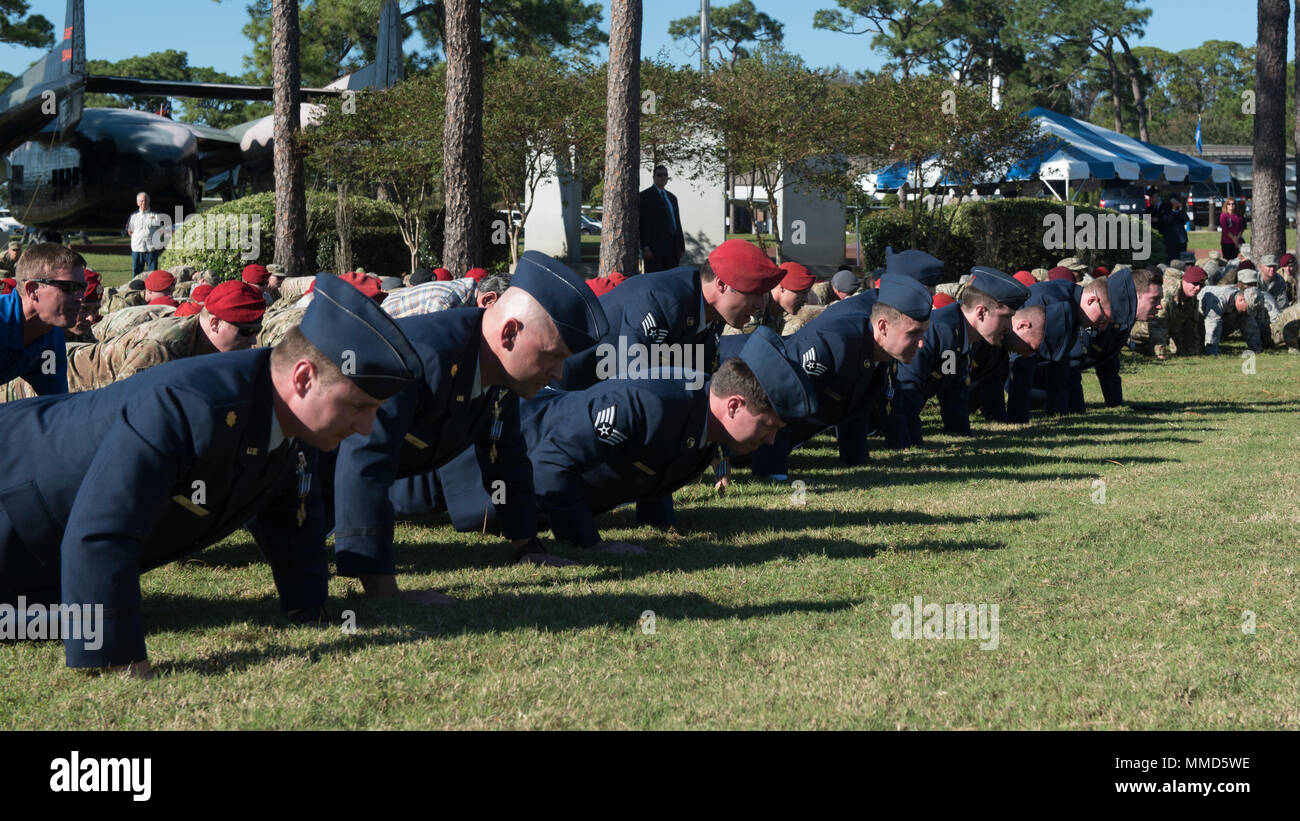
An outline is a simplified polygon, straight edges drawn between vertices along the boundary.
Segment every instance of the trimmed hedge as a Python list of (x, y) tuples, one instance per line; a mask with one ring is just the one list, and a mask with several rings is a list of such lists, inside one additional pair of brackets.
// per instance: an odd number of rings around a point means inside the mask
[[(1076, 237), (1084, 244), (1088, 238), (1066, 224), (1067, 216), (1077, 221), (1080, 215), (1099, 215), (1107, 218), (1090, 224), (1094, 227), (1120, 224), (1115, 219), (1138, 221), (1107, 209), (1042, 199), (1024, 198), (972, 202), (942, 207), (940, 219), (946, 224), (951, 217), (951, 234), (929, 237), (931, 221), (926, 214), (918, 222), (917, 247), (945, 260), (948, 280), (954, 281), (977, 265), (987, 265), (1011, 274), (1020, 269), (1051, 268), (1060, 260), (1074, 255), (1092, 268), (1100, 264), (1112, 269), (1119, 262), (1142, 268), (1164, 260), (1164, 245), (1160, 234), (1153, 228), (1150, 233), (1149, 257), (1135, 260), (1132, 249), (1116, 248), (1106, 249), (1047, 247), (1049, 228), (1045, 220), (1051, 215), (1057, 215), (1061, 229), (1057, 234), (1071, 245)], [(893, 209), (872, 214), (860, 222), (865, 270), (883, 266), (886, 245), (900, 251), (911, 246), (911, 212)], [(1091, 244), (1126, 244), (1129, 237), (1121, 237), (1124, 242), (1116, 243), (1114, 237), (1093, 237)], [(1141, 239), (1141, 233), (1134, 233), (1132, 239)]]
[[(254, 214), (260, 218), (260, 235), (255, 259), (243, 260), (240, 249), (190, 248), (174, 243), (162, 253), (159, 264), (167, 268), (188, 265), (200, 270), (212, 270), (220, 280), (235, 279), (249, 262), (268, 264), (274, 259), (274, 192), (265, 192), (214, 205), (202, 213), (202, 218), (245, 215), (249, 225)], [(384, 202), (353, 194), (349, 198), (353, 211), (352, 250), (354, 266), (385, 275), (409, 271), (410, 256), (390, 211)], [(310, 190), (307, 195), (308, 217), (308, 266), (313, 270), (333, 271), (334, 262), (336, 194)], [(443, 240), (443, 210), (430, 210), (422, 244), (421, 261), (429, 260), (436, 267), (441, 256)], [(484, 214), (482, 233), (484, 264), (489, 270), (505, 270), (509, 261), (509, 246), (495, 246), (486, 240), (491, 234), (491, 223), (499, 217), (490, 208)]]

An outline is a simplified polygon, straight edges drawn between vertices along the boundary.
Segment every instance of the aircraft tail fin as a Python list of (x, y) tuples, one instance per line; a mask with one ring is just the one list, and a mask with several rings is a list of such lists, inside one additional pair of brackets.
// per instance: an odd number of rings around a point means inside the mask
[(84, 0), (68, 0), (64, 24), (54, 48), (10, 84), (0, 95), (0, 154), (8, 153), (52, 122), (56, 122), (60, 135), (65, 135), (77, 126), (82, 114), (86, 67), (86, 55), (84, 21)]

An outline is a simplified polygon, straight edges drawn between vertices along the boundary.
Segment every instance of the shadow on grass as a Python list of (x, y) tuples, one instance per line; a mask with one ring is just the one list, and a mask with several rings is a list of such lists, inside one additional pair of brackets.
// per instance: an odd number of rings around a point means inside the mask
[[(653, 611), (657, 622), (764, 619), (793, 613), (834, 613), (854, 607), (856, 602), (842, 599), (829, 601), (785, 600), (756, 605), (727, 606), (695, 593), (673, 594), (591, 594), (571, 595), (547, 592), (501, 593), (462, 600), (453, 605), (428, 607), (410, 603), (349, 598), (331, 603), (334, 614), (347, 608), (356, 611), (357, 634), (343, 634), (339, 628), (342, 622), (323, 628), (320, 641), (307, 648), (265, 641), (262, 635), (248, 637), (259, 644), (206, 654), (202, 658), (162, 661), (154, 665), (159, 672), (223, 675), (266, 664), (267, 660), (296, 657), (315, 662), (332, 655), (344, 655), (368, 648), (401, 644), (420, 639), (529, 630), (550, 632), (601, 627), (639, 633), (639, 619), (646, 610)], [(263, 626), (276, 624), (276, 603), (266, 598), (258, 604), (167, 595), (148, 597), (145, 602), (147, 624), (159, 621), (148, 613), (167, 612), (167, 628), (215, 628), (244, 621)], [(371, 634), (374, 628), (396, 629), (400, 633)]]

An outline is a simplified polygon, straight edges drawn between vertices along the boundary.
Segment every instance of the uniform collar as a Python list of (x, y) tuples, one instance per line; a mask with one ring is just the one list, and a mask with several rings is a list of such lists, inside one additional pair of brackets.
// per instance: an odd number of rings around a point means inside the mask
[(481, 383), (481, 368), (480, 357), (477, 353), (475, 356), (475, 371), (474, 380), (470, 396), (471, 401), (477, 399), (484, 394), (483, 387)]
[(269, 453), (281, 445), (287, 438), (283, 432), (273, 405), (271, 411), (269, 441), (267, 447), (267, 452)]

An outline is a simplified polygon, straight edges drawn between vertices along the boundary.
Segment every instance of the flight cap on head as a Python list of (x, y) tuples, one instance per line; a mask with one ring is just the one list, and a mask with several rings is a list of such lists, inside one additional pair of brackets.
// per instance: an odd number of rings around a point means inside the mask
[(986, 266), (976, 266), (971, 269), (971, 279), (967, 287), (976, 288), (994, 298), (998, 303), (1018, 310), (1030, 296), (1028, 287), (1021, 282), (999, 270)]
[(933, 306), (931, 292), (919, 281), (909, 276), (885, 274), (879, 281), (877, 302), (892, 308), (915, 320), (922, 321), (928, 320)]
[(929, 288), (935, 287), (939, 282), (944, 272), (944, 262), (926, 252), (911, 249), (896, 253), (891, 247), (886, 247), (886, 274), (899, 274), (913, 278)]
[(751, 370), (763, 388), (774, 411), (783, 421), (790, 421), (810, 416), (817, 411), (817, 404), (811, 383), (803, 368), (790, 361), (780, 337), (767, 326), (758, 326), (745, 343), (738, 356)]
[(314, 281), (314, 299), (303, 315), (300, 327), (302, 334), (364, 392), (375, 399), (384, 400), (394, 395), (420, 376), (422, 371), (420, 358), (394, 320), (375, 301), (339, 277), (320, 275)]
[(608, 332), (609, 323), (596, 295), (580, 276), (554, 258), (535, 250), (528, 250), (521, 256), (510, 282), (510, 288), (518, 288), (532, 296), (549, 315), (571, 353), (577, 353), (594, 345)]
[(1111, 323), (1116, 329), (1121, 330), (1131, 328), (1136, 320), (1137, 298), (1136, 288), (1133, 278), (1131, 269), (1117, 271), (1108, 277), (1106, 282), (1111, 308)]

